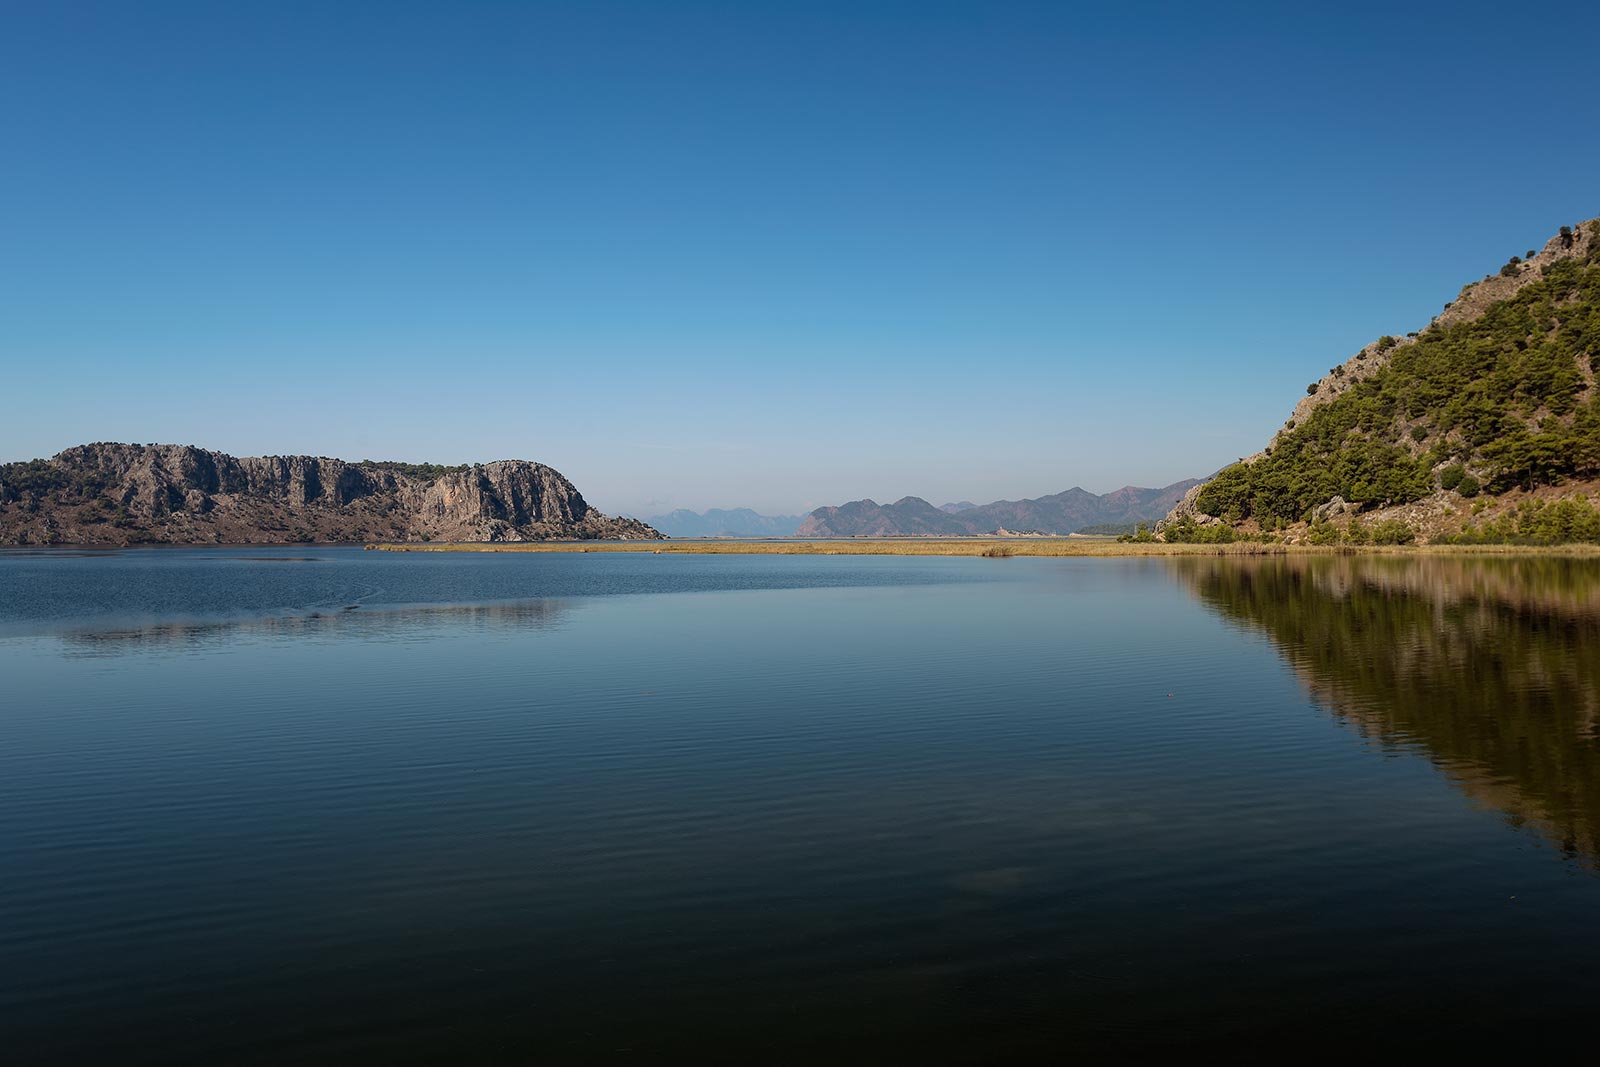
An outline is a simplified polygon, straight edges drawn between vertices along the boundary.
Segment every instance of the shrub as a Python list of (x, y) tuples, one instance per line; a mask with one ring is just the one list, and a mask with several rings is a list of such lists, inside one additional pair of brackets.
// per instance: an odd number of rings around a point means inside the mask
[(1228, 525), (1199, 526), (1192, 518), (1185, 516), (1166, 529), (1163, 535), (1168, 543), (1222, 544), (1235, 542), (1238, 538), (1236, 532)]
[(1415, 538), (1415, 531), (1405, 522), (1395, 519), (1389, 519), (1378, 523), (1372, 528), (1371, 537), (1373, 543), (1381, 545), (1399, 545), (1411, 543)]
[(1456, 463), (1444, 467), (1439, 473), (1439, 482), (1441, 489), (1448, 491), (1456, 489), (1463, 480), (1465, 473), (1463, 465)]
[(1307, 533), (1307, 539), (1310, 544), (1322, 546), (1337, 544), (1341, 538), (1341, 532), (1336, 526), (1323, 520), (1318, 520), (1311, 524)]
[(1412, 427), (1410, 435), (1413, 440), (1419, 443), (1427, 439), (1429, 435), (1429, 431), (1427, 427), (1420, 424)]
[(1456, 488), (1458, 493), (1465, 498), (1472, 498), (1477, 496), (1481, 490), (1481, 485), (1478, 479), (1469, 473), (1465, 473), (1461, 478)]
[(1313, 395), (1317, 393), (1320, 384), (1316, 382), (1311, 382), (1306, 388), (1306, 395)]
[(1528, 501), (1513, 512), (1479, 526), (1469, 522), (1451, 542), (1459, 544), (1503, 544), (1546, 545), (1580, 542), (1600, 542), (1600, 512), (1584, 501), (1569, 499), (1551, 503)]
[(1148, 525), (1140, 522), (1133, 533), (1126, 533), (1118, 536), (1117, 541), (1124, 543), (1153, 543), (1156, 539), (1150, 530)]

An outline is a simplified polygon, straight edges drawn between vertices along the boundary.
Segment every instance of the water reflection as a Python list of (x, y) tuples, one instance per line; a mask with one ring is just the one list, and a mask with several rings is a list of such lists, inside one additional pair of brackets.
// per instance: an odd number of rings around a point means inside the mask
[(1504, 812), (1513, 823), (1530, 827), (1586, 866), (1600, 867), (1600, 564), (1586, 560), (1331, 557), (1174, 561), (1175, 570), (1198, 597), (1219, 614), (1267, 634), (1321, 702), (1346, 723), (1381, 744), (1408, 746), (1424, 752), (1473, 799)]
[(324, 637), (398, 638), (446, 625), (458, 630), (542, 630), (557, 627), (575, 603), (551, 598), (494, 603), (390, 605), (378, 606), (350, 605), (302, 613), (258, 616), (96, 620), (92, 626), (62, 629), (54, 634), (72, 654), (97, 656), (127, 654), (156, 647), (185, 650), (242, 637), (302, 639)]

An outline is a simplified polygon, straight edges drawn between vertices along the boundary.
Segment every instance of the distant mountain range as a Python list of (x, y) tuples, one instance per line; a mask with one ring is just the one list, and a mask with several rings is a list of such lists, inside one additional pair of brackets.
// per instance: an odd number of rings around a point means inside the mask
[(793, 535), (803, 521), (803, 516), (784, 515), (776, 516), (762, 515), (748, 508), (723, 509), (713, 508), (701, 513), (681, 508), (667, 514), (648, 517), (641, 520), (667, 536), (675, 538), (720, 537), (785, 537)]
[(819, 537), (871, 536), (970, 536), (1004, 532), (1067, 535), (1091, 526), (1153, 522), (1168, 512), (1200, 479), (1188, 479), (1160, 488), (1125, 487), (1100, 496), (1077, 487), (1049, 496), (975, 506), (967, 502), (936, 506), (923, 499), (908, 496), (886, 506), (867, 499), (814, 510), (796, 532), (796, 536)]

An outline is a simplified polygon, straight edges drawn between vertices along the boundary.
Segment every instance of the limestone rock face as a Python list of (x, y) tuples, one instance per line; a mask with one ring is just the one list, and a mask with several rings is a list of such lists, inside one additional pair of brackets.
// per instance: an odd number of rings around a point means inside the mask
[(1346, 502), (1342, 496), (1335, 495), (1327, 502), (1312, 509), (1312, 521), (1330, 521), (1359, 513), (1359, 505)]
[(1197, 526), (1208, 526), (1217, 525), (1223, 522), (1220, 518), (1206, 514), (1197, 509), (1196, 500), (1206, 483), (1200, 483), (1189, 488), (1183, 497), (1166, 516), (1155, 524), (1153, 532), (1159, 535), (1170, 526), (1185, 519), (1192, 520)]
[(455, 468), (348, 462), (327, 457), (281, 456), (241, 458), (189, 446), (100, 443), (69, 448), (51, 459), (0, 466), (0, 544), (253, 543), (396, 540), (511, 541), (558, 539), (660, 539), (660, 533), (638, 520), (608, 517), (591, 508), (571, 482), (547, 465), (517, 459)]

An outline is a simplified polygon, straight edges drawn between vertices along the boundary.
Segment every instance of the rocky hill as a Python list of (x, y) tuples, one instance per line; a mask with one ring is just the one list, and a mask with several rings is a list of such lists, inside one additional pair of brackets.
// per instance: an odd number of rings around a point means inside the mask
[(1593, 385), (1600, 366), (1600, 219), (1563, 228), (1540, 249), (1510, 259), (1498, 272), (1466, 286), (1425, 328), (1402, 337), (1383, 336), (1313, 383), (1266, 448), (1192, 490), (1158, 527), (1170, 539), (1188, 539), (1195, 531), (1223, 527), (1242, 533), (1268, 532), (1294, 540), (1358, 539), (1375, 524), (1386, 524), (1398, 539), (1529, 541), (1586, 539), (1593, 501), (1600, 497), (1600, 404)]
[(885, 506), (868, 499), (814, 510), (795, 535), (805, 537), (930, 536), (976, 536), (1000, 532), (1066, 535), (1090, 526), (1154, 521), (1200, 479), (1190, 479), (1160, 488), (1126, 487), (1101, 496), (1077, 487), (1045, 497), (1012, 501), (998, 501), (980, 506), (935, 506), (919, 497), (906, 497)]
[(607, 517), (591, 508), (570, 481), (547, 465), (519, 460), (455, 467), (288, 456), (241, 458), (189, 446), (98, 443), (71, 448), (49, 459), (0, 465), (0, 544), (81, 544), (85, 545), (402, 541), (514, 541), (556, 539), (659, 539), (659, 532), (636, 520)]

